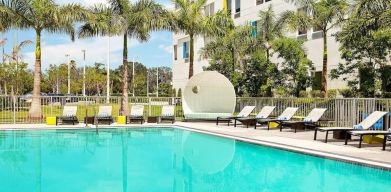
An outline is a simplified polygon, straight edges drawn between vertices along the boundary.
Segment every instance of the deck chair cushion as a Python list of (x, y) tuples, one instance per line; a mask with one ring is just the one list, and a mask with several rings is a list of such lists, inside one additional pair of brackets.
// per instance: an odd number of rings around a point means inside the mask
[(255, 106), (245, 106), (240, 112), (237, 116), (238, 117), (248, 117), (252, 112), (255, 108)]
[(174, 110), (175, 110), (174, 106), (163, 106), (162, 109), (162, 116), (167, 117), (175, 116), (174, 115)]

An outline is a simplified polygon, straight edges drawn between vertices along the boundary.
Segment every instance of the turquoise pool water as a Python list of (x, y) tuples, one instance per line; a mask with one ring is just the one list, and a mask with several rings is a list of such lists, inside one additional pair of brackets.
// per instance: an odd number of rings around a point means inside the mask
[(242, 192), (263, 191), (312, 191), (389, 191), (391, 187), (391, 172), (339, 162), (251, 144), (223, 138), (176, 129), (165, 128), (143, 129), (100, 129), (98, 133), (93, 130), (9, 131), (0, 131), (0, 191), (40, 191), (55, 192), (70, 191), (74, 192), (83, 191), (138, 191), (155, 192), (173, 191), (177, 192), (188, 191), (218, 191), (225, 192), (238, 191)]

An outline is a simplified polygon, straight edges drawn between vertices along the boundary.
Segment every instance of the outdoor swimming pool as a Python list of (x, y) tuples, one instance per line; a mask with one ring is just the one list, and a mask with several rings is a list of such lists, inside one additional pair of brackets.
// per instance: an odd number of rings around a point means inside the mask
[(172, 128), (134, 128), (130, 129), (99, 129), (98, 133), (94, 129), (84, 130), (11, 131), (0, 131), (0, 191), (100, 191), (159, 191), (220, 191), (224, 192), (237, 191), (350, 191), (386, 191), (391, 188), (391, 172), (285, 151), (218, 137)]

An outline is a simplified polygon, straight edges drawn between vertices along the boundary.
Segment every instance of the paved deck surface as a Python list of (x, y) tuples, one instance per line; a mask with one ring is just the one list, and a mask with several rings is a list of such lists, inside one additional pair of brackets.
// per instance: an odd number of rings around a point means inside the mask
[[(367, 144), (363, 143), (362, 148), (358, 148), (358, 137), (353, 137), (353, 140), (349, 142), (347, 146), (344, 144), (343, 140), (336, 140), (332, 139), (332, 133), (329, 134), (329, 143), (324, 143), (325, 133), (321, 132), (318, 132), (318, 141), (313, 141), (314, 131), (299, 131), (296, 133), (289, 129), (285, 129), (281, 132), (277, 129), (268, 131), (265, 127), (260, 127), (256, 130), (252, 128), (246, 128), (240, 125), (238, 127), (228, 126), (225, 124), (217, 126), (213, 123), (195, 122), (178, 122), (174, 125), (201, 131), (206, 132), (239, 138), (246, 141), (247, 138), (249, 142), (274, 145), (277, 147), (281, 146), (289, 149), (302, 151), (306, 153), (312, 153), (316, 155), (330, 155), (330, 158), (335, 158), (350, 161), (355, 161), (359, 163), (369, 164), (378, 167), (382, 167), (391, 170), (391, 140), (387, 144), (386, 150), (382, 151), (382, 144)], [(42, 124), (0, 124), (0, 130), (31, 129), (72, 129), (85, 127), (85, 124), (73, 125), (62, 125), (55, 127)], [(140, 124), (124, 125), (112, 124), (113, 127), (140, 127)], [(171, 126), (171, 124), (149, 124), (147, 123), (142, 125), (143, 127), (154, 126)], [(95, 128), (90, 125), (85, 128)], [(103, 125), (100, 127), (108, 127)]]

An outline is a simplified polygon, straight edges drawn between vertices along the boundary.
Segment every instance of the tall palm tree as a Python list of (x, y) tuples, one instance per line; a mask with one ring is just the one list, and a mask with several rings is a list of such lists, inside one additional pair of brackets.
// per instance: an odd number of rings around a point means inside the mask
[(220, 11), (215, 14), (211, 16), (205, 16), (203, 10), (208, 0), (172, 0), (177, 6), (178, 9), (174, 11), (175, 22), (177, 23), (178, 28), (184, 32), (189, 35), (190, 39), (189, 45), (190, 53), (189, 57), (190, 61), (189, 68), (189, 78), (193, 77), (194, 69), (194, 40), (195, 36), (200, 35), (210, 36), (223, 35), (228, 27), (233, 27), (233, 22), (231, 18), (227, 16), (227, 15), (224, 11)]
[[(268, 66), (270, 65), (271, 52), (273, 41), (279, 38), (283, 37), (284, 28), (286, 24), (288, 17), (289, 19), (290, 14), (286, 13), (284, 13), (279, 17), (278, 18), (273, 10), (273, 9), (272, 5), (269, 5), (268, 9), (264, 11), (260, 11), (259, 14), (259, 19), (257, 22), (257, 44), (259, 44), (265, 51), (268, 69), (272, 69)], [(272, 86), (267, 86), (269, 87), (266, 90), (266, 96), (272, 96)], [(269, 83), (270, 85), (273, 83)]]
[(34, 82), (32, 100), (29, 116), (35, 119), (42, 118), (40, 93), (41, 71), (41, 38), (42, 32), (69, 34), (73, 41), (75, 32), (73, 24), (74, 22), (83, 20), (88, 16), (88, 12), (79, 4), (74, 4), (58, 5), (52, 0), (2, 0), (0, 3), (0, 23), (4, 23), (7, 24), (8, 28), (21, 29), (33, 29), (36, 34), (36, 39), (34, 77)]
[(333, 28), (340, 24), (344, 20), (344, 16), (348, 13), (349, 9), (349, 5), (347, 0), (287, 0), (285, 1), (293, 2), (297, 7), (302, 8), (305, 12), (290, 12), (291, 17), (289, 23), (291, 28), (296, 29), (307, 29), (313, 27), (318, 29), (322, 32), (323, 38), (323, 57), (322, 78), (322, 82), (321, 91), (322, 97), (328, 97), (328, 44), (327, 46), (328, 38), (328, 32)]
[(123, 35), (123, 72), (122, 83), (123, 83), (122, 90), (123, 97), (121, 104), (121, 115), (128, 115), (129, 111), (128, 102), (128, 38), (134, 38), (140, 41), (147, 41), (150, 36), (150, 32), (161, 29), (166, 30), (172, 30), (175, 28), (173, 25), (172, 19), (170, 19), (170, 13), (159, 4), (151, 0), (141, 0), (135, 3), (133, 3), (128, 0), (108, 0), (110, 4), (110, 7), (99, 6), (95, 6), (92, 11), (96, 14), (96, 16), (83, 25), (80, 29), (80, 37), (84, 37), (102, 35)]

